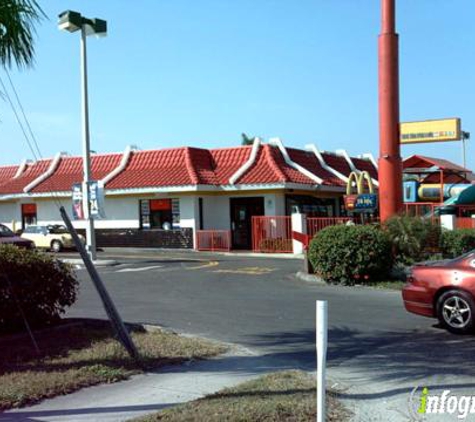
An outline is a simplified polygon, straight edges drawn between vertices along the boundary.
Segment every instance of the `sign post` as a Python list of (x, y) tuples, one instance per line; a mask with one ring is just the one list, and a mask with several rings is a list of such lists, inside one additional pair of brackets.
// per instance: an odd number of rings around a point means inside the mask
[(325, 422), (326, 409), (325, 407), (326, 385), (326, 366), (327, 344), (328, 318), (328, 314), (327, 301), (316, 300), (316, 335), (317, 369), (317, 422)]

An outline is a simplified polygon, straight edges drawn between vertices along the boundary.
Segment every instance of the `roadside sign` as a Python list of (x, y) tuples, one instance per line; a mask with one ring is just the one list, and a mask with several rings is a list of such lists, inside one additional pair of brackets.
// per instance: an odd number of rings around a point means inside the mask
[(97, 181), (90, 181), (89, 184), (89, 192), (90, 208), (91, 216), (96, 219), (105, 218), (104, 207), (104, 190), (102, 185)]
[(431, 120), (421, 121), (400, 123), (400, 143), (402, 144), (439, 142), (456, 141), (461, 140), (462, 136), (461, 125), (461, 118), (449, 118), (445, 119)]
[(377, 209), (378, 203), (377, 194), (369, 193), (363, 194), (345, 195), (344, 199), (345, 207), (347, 211), (356, 212), (373, 212)]
[(79, 183), (77, 183), (72, 185), (72, 211), (73, 219), (76, 220), (83, 220), (84, 218), (83, 198), (82, 185)]
[[(105, 218), (104, 207), (104, 190), (100, 183), (96, 181), (91, 181), (89, 184), (89, 196), (91, 216), (96, 219)], [(74, 220), (85, 220), (83, 187), (81, 183), (77, 183), (72, 185), (72, 214)]]

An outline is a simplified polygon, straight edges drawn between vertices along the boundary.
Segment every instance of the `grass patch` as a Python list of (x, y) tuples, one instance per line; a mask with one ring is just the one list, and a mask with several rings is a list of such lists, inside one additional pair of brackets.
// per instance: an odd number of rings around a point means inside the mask
[(406, 282), (405, 281), (395, 280), (391, 280), (387, 281), (378, 281), (369, 283), (364, 286), (366, 286), (373, 287), (379, 289), (383, 289), (396, 290), (401, 291), (406, 284)]
[(87, 323), (36, 333), (36, 339), (41, 350), (41, 355), (37, 356), (28, 337), (20, 336), (0, 339), (0, 410), (32, 404), (43, 399), (70, 393), (84, 387), (104, 383), (110, 383), (123, 380), (146, 369), (156, 368), (168, 364), (173, 364), (194, 359), (202, 359), (214, 356), (225, 351), (225, 347), (200, 339), (183, 337), (166, 331), (147, 332), (142, 329), (133, 329), (132, 336), (141, 355), (142, 369), (130, 359), (122, 347), (113, 337), (109, 325), (102, 323)]
[[(228, 388), (207, 397), (162, 411), (152, 415), (136, 419), (135, 422), (175, 421), (240, 422), (281, 421), (316, 421), (316, 402), (315, 379), (306, 373), (299, 371), (287, 371), (267, 375), (239, 385), (233, 388)], [(327, 401), (327, 422), (342, 422), (348, 419), (348, 413), (332, 394), (328, 394)]]

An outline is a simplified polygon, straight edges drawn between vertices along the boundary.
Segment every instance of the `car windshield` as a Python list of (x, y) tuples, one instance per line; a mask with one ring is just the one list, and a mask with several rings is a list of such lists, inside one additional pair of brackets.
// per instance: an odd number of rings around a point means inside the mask
[(0, 237), (11, 237), (15, 236), (13, 232), (7, 227), (3, 225), (0, 225)]
[(66, 227), (61, 225), (51, 225), (53, 226), (48, 226), (48, 231), (53, 234), (64, 234), (69, 233)]

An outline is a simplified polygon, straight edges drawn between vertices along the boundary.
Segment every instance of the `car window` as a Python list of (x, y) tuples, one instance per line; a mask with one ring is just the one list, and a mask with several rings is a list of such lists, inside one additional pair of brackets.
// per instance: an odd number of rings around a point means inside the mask
[(6, 226), (4, 225), (0, 225), (0, 237), (11, 237), (15, 236), (13, 232)]
[(28, 234), (36, 233), (37, 231), (37, 227), (35, 226), (30, 226), (26, 227), (23, 231), (23, 233), (28, 233), (26, 234), (30, 233)]
[(69, 233), (66, 227), (61, 225), (55, 225), (51, 226), (48, 226), (49, 233), (56, 234), (64, 234)]

